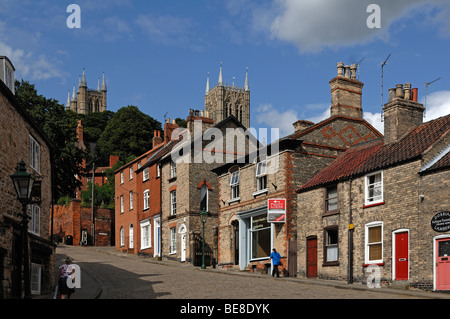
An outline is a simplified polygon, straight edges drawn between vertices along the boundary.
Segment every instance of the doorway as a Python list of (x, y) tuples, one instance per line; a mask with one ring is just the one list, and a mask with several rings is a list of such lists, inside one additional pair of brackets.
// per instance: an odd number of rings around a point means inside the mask
[(400, 230), (395, 232), (393, 237), (394, 239), (393, 248), (394, 246), (394, 255), (393, 253), (394, 259), (393, 265), (394, 279), (397, 280), (409, 280), (409, 232), (406, 230)]
[(445, 238), (436, 239), (435, 244), (435, 254), (436, 258), (435, 267), (435, 290), (450, 290), (450, 237)]
[(315, 237), (311, 237), (307, 238), (307, 278), (316, 278), (317, 276), (317, 237), (313, 236)]
[(186, 255), (187, 237), (187, 232), (186, 227), (184, 224), (180, 226), (180, 230), (179, 231), (181, 239), (181, 251), (180, 260), (181, 262), (185, 262), (186, 260)]

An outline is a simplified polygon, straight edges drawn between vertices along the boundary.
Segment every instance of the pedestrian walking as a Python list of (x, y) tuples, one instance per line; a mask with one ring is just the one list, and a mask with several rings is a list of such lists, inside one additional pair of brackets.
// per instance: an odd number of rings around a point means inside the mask
[(67, 257), (64, 264), (59, 267), (58, 280), (58, 293), (60, 296), (59, 300), (60, 299), (70, 299), (72, 294), (75, 292), (75, 288), (69, 288), (67, 284), (67, 280), (72, 280), (74, 282), (75, 278), (68, 277), (71, 275), (75, 272), (75, 268), (70, 266), (73, 260), (69, 257)]
[(281, 255), (277, 252), (275, 248), (273, 248), (273, 251), (270, 256), (269, 261), (272, 260), (273, 262), (272, 278), (276, 273), (277, 277), (278, 279), (279, 277), (279, 271), (278, 267), (280, 264)]

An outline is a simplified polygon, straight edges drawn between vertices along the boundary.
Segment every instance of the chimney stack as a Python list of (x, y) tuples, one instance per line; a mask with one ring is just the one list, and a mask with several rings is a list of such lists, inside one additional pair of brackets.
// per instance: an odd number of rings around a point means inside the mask
[(159, 130), (154, 130), (154, 135), (152, 141), (152, 148), (154, 148), (163, 142), (163, 140), (161, 136), (161, 131)]
[(423, 104), (417, 102), (418, 100), (418, 89), (416, 88), (411, 89), (411, 83), (406, 83), (405, 85), (399, 84), (394, 88), (389, 89), (389, 98), (388, 103), (385, 104), (383, 109), (384, 113), (384, 143), (387, 144), (394, 143), (400, 140), (404, 135), (417, 126), (423, 124), (423, 117), (425, 109)]
[(174, 123), (175, 121), (172, 122), (172, 124), (169, 118), (168, 118), (166, 123), (164, 125), (164, 144), (167, 145), (171, 140), (172, 136), (172, 132), (177, 128), (178, 128), (178, 125)]
[(362, 104), (362, 89), (364, 84), (358, 80), (356, 75), (357, 71), (356, 63), (350, 66), (344, 66), (344, 63), (340, 62), (337, 65), (337, 76), (329, 82), (331, 89), (331, 117), (338, 116), (338, 115), (360, 119), (363, 119)]

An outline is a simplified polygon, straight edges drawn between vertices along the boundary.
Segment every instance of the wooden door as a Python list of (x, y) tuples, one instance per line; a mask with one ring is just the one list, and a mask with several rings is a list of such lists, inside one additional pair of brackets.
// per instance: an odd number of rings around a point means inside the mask
[(408, 251), (409, 247), (408, 240), (408, 232), (395, 233), (395, 236), (395, 276), (395, 280), (408, 280), (409, 265), (408, 256)]
[(316, 278), (317, 276), (317, 238), (315, 237), (313, 238), (308, 238), (307, 241), (307, 277), (310, 278)]
[(288, 239), (288, 276), (291, 277), (295, 277), (297, 274), (297, 240), (292, 239)]
[(436, 290), (450, 290), (450, 237), (445, 239), (437, 240), (436, 245)]

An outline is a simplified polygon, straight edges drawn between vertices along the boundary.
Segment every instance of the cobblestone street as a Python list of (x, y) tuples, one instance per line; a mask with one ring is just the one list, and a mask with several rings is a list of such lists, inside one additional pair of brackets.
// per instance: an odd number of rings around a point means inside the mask
[[(84, 247), (58, 246), (57, 251), (57, 266), (63, 262), (63, 258), (67, 255), (74, 259), (74, 263), (79, 265), (82, 271), (81, 286), (74, 295), (74, 299), (85, 298), (114, 299), (266, 299), (399, 299), (422, 298), (450, 298), (449, 294), (399, 290), (390, 288), (368, 289), (365, 285), (357, 284), (350, 286), (345, 283), (332, 282), (317, 280), (310, 281), (292, 278), (273, 278), (267, 275), (259, 275), (234, 271), (223, 271), (212, 269), (203, 270), (188, 264), (183, 264), (175, 262), (160, 262), (116, 251), (113, 247)], [(91, 291), (97, 289), (98, 293)]]

